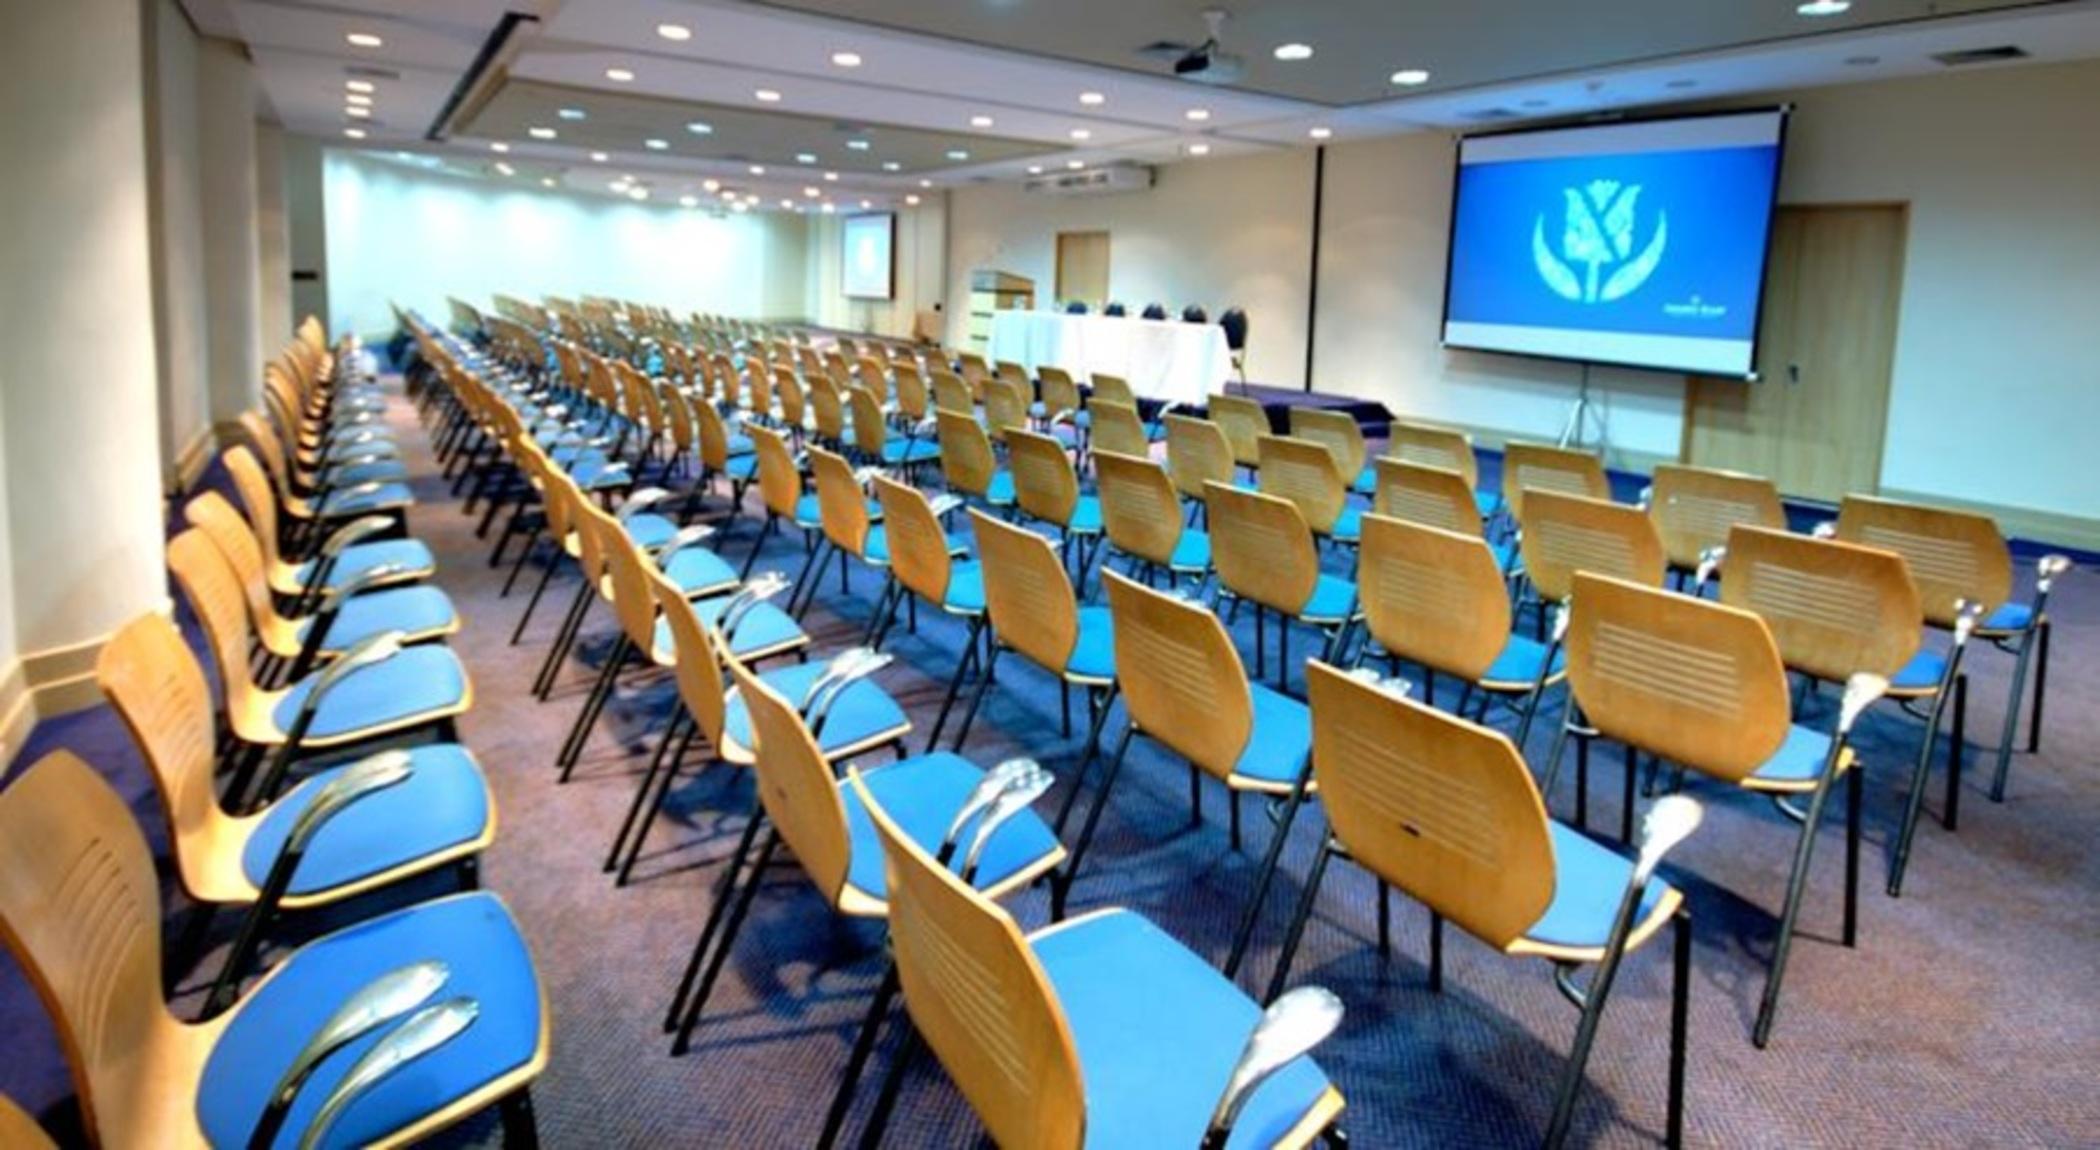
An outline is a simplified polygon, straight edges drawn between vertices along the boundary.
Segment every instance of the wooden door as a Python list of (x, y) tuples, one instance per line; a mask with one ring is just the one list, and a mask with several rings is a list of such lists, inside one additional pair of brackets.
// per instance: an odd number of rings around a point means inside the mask
[(1108, 300), (1109, 270), (1109, 233), (1105, 231), (1061, 232), (1057, 235), (1055, 292), (1058, 301), (1081, 300), (1098, 307)]
[(1872, 493), (1878, 489), (1903, 266), (1908, 211), (1901, 205), (1782, 207), (1776, 219), (1759, 351), (1759, 382), (1694, 377), (1688, 388), (1682, 456), (1693, 465), (1732, 469), (1770, 477), (1787, 496), (1834, 503), (1848, 493)]

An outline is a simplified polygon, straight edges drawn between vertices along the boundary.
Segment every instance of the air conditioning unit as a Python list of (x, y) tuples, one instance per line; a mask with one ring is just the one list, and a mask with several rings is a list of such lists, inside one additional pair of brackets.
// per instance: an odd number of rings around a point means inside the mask
[(1028, 192), (1059, 196), (1105, 195), (1144, 191), (1152, 188), (1156, 173), (1152, 167), (1134, 164), (1117, 164), (1032, 178), (1024, 185)]

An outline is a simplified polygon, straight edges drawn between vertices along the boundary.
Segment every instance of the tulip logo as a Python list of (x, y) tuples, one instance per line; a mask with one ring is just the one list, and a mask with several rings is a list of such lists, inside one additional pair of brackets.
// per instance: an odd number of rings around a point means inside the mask
[(1622, 186), (1618, 181), (1596, 180), (1581, 188), (1564, 188), (1566, 208), (1560, 255), (1556, 255), (1546, 239), (1546, 215), (1536, 218), (1532, 247), (1537, 270), (1550, 289), (1567, 300), (1589, 304), (1616, 301), (1634, 292), (1651, 277), (1663, 256), (1668, 240), (1667, 213), (1657, 212), (1653, 236), (1636, 257), (1634, 250), (1636, 213), (1641, 185)]

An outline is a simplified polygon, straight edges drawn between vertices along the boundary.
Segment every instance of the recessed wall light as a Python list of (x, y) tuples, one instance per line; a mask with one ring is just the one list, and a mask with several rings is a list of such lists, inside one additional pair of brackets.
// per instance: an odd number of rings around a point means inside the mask
[(1104, 104), (1107, 98), (1104, 94), (1097, 91), (1087, 91), (1081, 93), (1078, 98), (1081, 105), (1096, 106)]
[(763, 165), (755, 164), (751, 164), (748, 169), (749, 174), (753, 176), (763, 176), (766, 170)]
[(343, 131), (343, 135), (347, 138), (355, 140), (361, 140), (366, 138), (367, 134), (365, 130), (357, 127), (346, 127)]
[(1797, 6), (1797, 14), (1808, 17), (1825, 17), (1845, 13), (1851, 6), (1851, 0), (1810, 0)]
[(839, 174), (835, 171), (826, 171), (823, 175), (823, 179), (828, 182), (836, 182), (839, 178)]
[(613, 67), (606, 70), (605, 75), (608, 80), (620, 83), (632, 82), (635, 78), (635, 73), (630, 69), (619, 67)]
[(353, 46), (363, 48), (378, 48), (383, 46), (384, 42), (382, 38), (375, 34), (364, 32), (353, 32), (346, 35), (346, 41)]
[(663, 39), (676, 42), (682, 42), (690, 40), (693, 34), (691, 29), (685, 25), (667, 22), (659, 24), (656, 29), (657, 34)]
[(715, 193), (721, 189), (721, 185), (718, 180), (710, 178), (703, 181), (702, 185), (702, 189), (709, 193)]
[(593, 162), (604, 163), (609, 159), (608, 153), (601, 151), (594, 151), (590, 153), (590, 158)]
[(905, 201), (908, 206), (918, 206), (921, 202), (921, 197), (915, 194), (910, 194), (906, 196)]
[(644, 140), (644, 146), (648, 149), (654, 151), (661, 151), (666, 150), (670, 147), (668, 141), (661, 138), (649, 138)]
[(712, 134), (714, 130), (711, 124), (698, 120), (689, 122), (684, 126), (689, 133), (697, 135), (707, 135)]
[(1079, 141), (1089, 140), (1091, 137), (1091, 130), (1083, 128), (1075, 128), (1070, 131), (1069, 135), (1071, 139)]
[(1402, 86), (1417, 86), (1427, 83), (1430, 78), (1429, 71), (1422, 69), (1402, 69), (1391, 74), (1389, 78), (1392, 84)]
[(345, 99), (347, 104), (357, 106), (370, 106), (373, 102), (372, 96), (356, 92), (346, 92)]
[(561, 120), (574, 122), (586, 120), (587, 114), (584, 109), (574, 106), (559, 108), (557, 115)]
[(351, 118), (360, 119), (369, 118), (372, 113), (370, 108), (352, 105), (345, 107), (345, 114)]
[(870, 141), (863, 139), (849, 139), (846, 143), (846, 147), (851, 150), (858, 151), (866, 151), (870, 149), (871, 145)]
[(1331, 128), (1323, 126), (1311, 128), (1308, 134), (1311, 139), (1323, 141), (1332, 138), (1333, 132)]
[(857, 68), (863, 63), (862, 57), (857, 53), (850, 51), (840, 51), (832, 53), (830, 59), (833, 65), (843, 68)]
[(797, 154), (795, 158), (798, 163), (808, 165), (812, 165), (817, 162), (818, 158), (814, 153), (803, 152)]
[(959, 162), (968, 160), (970, 155), (969, 151), (958, 149), (953, 150), (949, 150), (946, 154), (947, 159)]
[(1200, 157), (1208, 155), (1210, 151), (1210, 145), (1202, 143), (1195, 143), (1187, 146), (1186, 151), (1188, 155)]
[(356, 79), (352, 79), (345, 82), (346, 90), (350, 92), (363, 93), (371, 93), (376, 90), (375, 86), (371, 81)]
[(760, 88), (754, 91), (754, 98), (761, 102), (772, 103), (781, 101), (783, 95), (776, 90)]
[(535, 126), (528, 129), (528, 133), (532, 138), (542, 140), (552, 140), (557, 138), (558, 133), (553, 127)]
[(884, 161), (881, 165), (883, 171), (888, 172), (896, 172), (901, 170), (901, 164), (897, 161)]
[(1184, 114), (1185, 119), (1192, 122), (1207, 122), (1211, 117), (1211, 113), (1207, 108), (1189, 108)]
[(1274, 58), (1280, 61), (1294, 62), (1308, 59), (1313, 56), (1314, 50), (1310, 45), (1297, 42), (1293, 42), (1277, 46), (1273, 51)]

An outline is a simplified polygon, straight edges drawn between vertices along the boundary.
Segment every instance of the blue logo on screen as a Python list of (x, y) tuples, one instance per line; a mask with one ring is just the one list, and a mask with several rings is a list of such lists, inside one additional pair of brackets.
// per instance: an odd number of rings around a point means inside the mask
[(1563, 188), (1566, 210), (1559, 258), (1546, 241), (1546, 215), (1538, 215), (1533, 231), (1532, 248), (1535, 265), (1548, 286), (1563, 299), (1590, 304), (1619, 300), (1644, 285), (1660, 264), (1668, 242), (1668, 213), (1658, 211), (1652, 237), (1636, 257), (1634, 253), (1636, 214), (1642, 185), (1623, 185), (1616, 180), (1597, 179), (1582, 187)]

